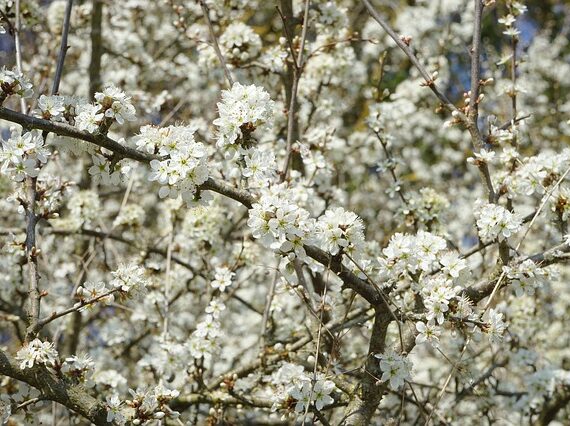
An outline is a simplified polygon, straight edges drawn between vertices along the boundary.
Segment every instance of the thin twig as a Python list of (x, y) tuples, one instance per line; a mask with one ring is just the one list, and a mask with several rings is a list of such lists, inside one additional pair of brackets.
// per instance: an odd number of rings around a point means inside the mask
[[(174, 228), (169, 233), (169, 241), (167, 249), (166, 264), (166, 276), (164, 290), (164, 310), (163, 333), (163, 340), (167, 341), (168, 337), (169, 321), (170, 305), (170, 301), (171, 275), (172, 253), (174, 238)], [(172, 226), (174, 227), (174, 223)]]
[[(514, 35), (511, 38), (511, 43), (512, 53), (510, 74), (512, 87), (511, 98), (512, 117), (515, 118), (517, 115), (517, 91), (516, 87), (517, 69), (517, 56), (518, 36)], [(513, 140), (512, 142), (515, 147), (517, 146), (517, 136), (515, 132), (513, 132)], [(509, 3), (509, 8), (512, 9), (512, 7)], [(512, 124), (514, 128), (514, 120)]]
[[(394, 184), (399, 186), (399, 180), (395, 172), (395, 162), (393, 157), (389, 149), (388, 149), (386, 141), (385, 142), (380, 133), (375, 131), (377, 137), (380, 142), (384, 152), (386, 156), (390, 163), (389, 170), (393, 180)], [(408, 201), (404, 195), (400, 187), (396, 192), (397, 192), (401, 200), (405, 205), (409, 205)]]
[(95, 93), (100, 90), (101, 82), (101, 61), (103, 53), (102, 28), (103, 10), (104, 0), (93, 0), (93, 3), (91, 17), (91, 29), (90, 33), (91, 49), (91, 55), (89, 69), (89, 98), (92, 99)]
[(40, 397), (36, 397), (23, 402), (16, 407), (16, 410), (19, 410), (24, 408), (30, 405), (35, 404), (44, 400), (44, 398)]
[(51, 92), (53, 96), (58, 93), (63, 71), (63, 67), (67, 50), (68, 48), (67, 43), (70, 25), (71, 12), (73, 4), (73, 0), (67, 0), (64, 19), (62, 31), (61, 42), (60, 48), (57, 60), (56, 70)]
[(300, 47), (298, 54), (297, 62), (300, 70), (302, 69), (305, 61), (304, 56), (304, 49), (306, 41), (308, 25), (308, 21), (310, 4), (310, 0), (305, 0), (304, 14), (302, 28)]
[[(20, 0), (16, 0), (15, 5), (15, 24), (14, 39), (15, 45), (16, 63), (17, 69), (19, 73), (23, 73), (22, 58), (21, 37), (20, 39), (21, 31), (21, 19)], [(20, 105), (22, 113), (25, 114), (27, 113), (27, 109), (25, 101), (23, 97), (20, 97)]]
[(211, 39), (216, 55), (222, 66), (230, 87), (234, 85), (234, 81), (228, 68), (225, 60), (219, 46), (212, 23), (209, 16), (209, 9), (203, 0), (199, 1), (205, 18), (209, 29)]
[(280, 8), (276, 5), (276, 10), (277, 10), (281, 18), (285, 35), (286, 42), (287, 41), (291, 56), (294, 67), (298, 70), (299, 68), (299, 63), (298, 65), (293, 45), (293, 39), (288, 29), (287, 20)]
[(479, 92), (481, 80), (480, 60), (481, 54), (481, 24), (482, 20), (483, 4), (482, 0), (474, 0), (475, 6), (475, 16), (473, 30), (473, 35), (471, 53), (471, 91), (469, 103), (469, 113), (468, 115), (471, 122), (477, 125), (478, 111)]
[(406, 55), (414, 66), (418, 69), (426, 84), (448, 110), (456, 113), (460, 118), (465, 119), (464, 115), (447, 97), (436, 85), (434, 79), (420, 62), (413, 51), (400, 37), (380, 15), (371, 4), (368, 0), (361, 0), (369, 12), (370, 14)]
[(570, 166), (557, 181), (548, 193), (544, 196), (542, 201), (538, 209), (534, 215), (529, 225), (515, 249), (515, 251), (518, 251), (520, 247), (534, 223), (553, 193), (558, 187), (570, 172)]
[(49, 316), (42, 319), (38, 322), (37, 327), (36, 334), (42, 328), (46, 325), (57, 319), (69, 314), (80, 310), (85, 307), (93, 304), (111, 295), (120, 290), (119, 288), (114, 288), (91, 299), (84, 301), (83, 300), (64, 310), (59, 312), (54, 312)]

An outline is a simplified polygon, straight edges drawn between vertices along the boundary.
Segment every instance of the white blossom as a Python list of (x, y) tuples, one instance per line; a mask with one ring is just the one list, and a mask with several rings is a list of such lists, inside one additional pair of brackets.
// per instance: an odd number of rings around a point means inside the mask
[(384, 354), (376, 354), (375, 357), (379, 359), (380, 368), (383, 373), (380, 379), (383, 383), (389, 381), (389, 385), (392, 390), (397, 391), (404, 385), (405, 381), (411, 379), (411, 374), (412, 364), (407, 358), (394, 352), (388, 352)]
[(59, 119), (65, 111), (64, 97), (56, 95), (49, 96), (45, 95), (41, 95), (38, 100), (38, 107), (40, 111), (42, 117), (48, 119)]
[(431, 320), (426, 323), (422, 322), (416, 322), (416, 330), (418, 331), (418, 335), (416, 337), (416, 344), (421, 344), (427, 342), (436, 347), (438, 346), (439, 338), (441, 334), (441, 330), (438, 328), (433, 320)]
[(78, 107), (77, 111), (77, 115), (75, 118), (75, 124), (78, 129), (93, 133), (98, 130), (101, 124), (105, 114), (101, 111), (101, 107), (99, 105), (85, 104)]
[(58, 354), (51, 342), (46, 341), (42, 341), (37, 338), (26, 344), (16, 353), (16, 360), (20, 361), (20, 369), (32, 368), (34, 365), (41, 364), (55, 366), (58, 360)]
[(143, 295), (146, 291), (149, 284), (144, 268), (135, 264), (120, 264), (116, 271), (114, 271), (110, 274), (114, 277), (110, 283), (111, 287), (117, 288), (123, 293), (132, 298), (137, 298)]
[(114, 86), (107, 86), (103, 91), (95, 93), (95, 100), (98, 102), (100, 110), (104, 115), (106, 117), (112, 118), (120, 124), (124, 124), (125, 121), (131, 121), (135, 119), (135, 109), (131, 102), (131, 98), (118, 88)]
[(116, 394), (111, 395), (106, 397), (106, 402), (108, 410), (107, 413), (106, 421), (114, 423), (120, 425), (126, 424), (127, 420), (122, 411), (122, 402)]
[(480, 206), (476, 212), (477, 220), (477, 226), (480, 238), (484, 241), (490, 241), (498, 239), (500, 241), (510, 237), (510, 236), (519, 231), (522, 225), (522, 221), (518, 215), (507, 210), (503, 207), (497, 204), (486, 204)]
[(232, 285), (232, 281), (235, 273), (226, 267), (218, 267), (215, 272), (215, 279), (211, 283), (211, 288), (217, 289), (221, 292), (225, 292), (226, 288)]
[(336, 256), (342, 250), (352, 253), (361, 249), (364, 243), (364, 226), (360, 218), (353, 212), (346, 211), (341, 207), (333, 209), (327, 210), (324, 216), (320, 217), (317, 223), (317, 235), (324, 250)]
[(13, 70), (9, 70), (4, 67), (0, 71), (0, 84), (2, 92), (7, 96), (15, 94), (23, 98), (28, 98), (33, 94), (32, 85), (24, 75), (15, 68)]
[(220, 148), (235, 144), (240, 139), (251, 133), (257, 128), (272, 119), (274, 105), (268, 94), (263, 88), (253, 85), (245, 86), (235, 82), (231, 89), (222, 92), (222, 101), (217, 104), (219, 114), (219, 118), (215, 119), (213, 123), (218, 127), (218, 137), (217, 146)]
[(485, 331), (488, 335), (490, 343), (499, 343), (503, 338), (503, 334), (507, 327), (507, 326), (503, 319), (503, 314), (494, 309), (490, 309), (488, 313), (488, 317), (486, 326)]

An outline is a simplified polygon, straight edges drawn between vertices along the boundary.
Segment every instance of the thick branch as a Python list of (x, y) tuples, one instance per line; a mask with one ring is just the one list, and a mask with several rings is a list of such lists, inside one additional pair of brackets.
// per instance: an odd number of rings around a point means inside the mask
[(225, 393), (206, 393), (202, 394), (191, 394), (182, 396), (174, 401), (171, 405), (171, 408), (175, 410), (186, 410), (190, 405), (209, 404), (213, 405), (220, 404), (227, 406), (243, 405), (255, 407), (270, 408), (273, 406), (273, 401), (270, 399), (248, 396), (247, 397), (231, 396)]
[(365, 371), (362, 381), (362, 390), (360, 395), (353, 395), (351, 402), (347, 408), (343, 425), (362, 426), (370, 424), (373, 416), (382, 398), (385, 388), (377, 385), (377, 378), (381, 377), (381, 373), (378, 359), (373, 355), (382, 354), (385, 350), (387, 330), (390, 323), (393, 319), (389, 312), (383, 311), (377, 311), (372, 330), (372, 334), (370, 339), (368, 356), (365, 367)]
[[(563, 243), (542, 252), (527, 257), (540, 267), (546, 267), (555, 263), (566, 261), (570, 260), (568, 254), (570, 251), (570, 245)], [(488, 280), (473, 285), (465, 289), (463, 292), (469, 299), (475, 303), (477, 303), (487, 297), (491, 294), (499, 278), (500, 273), (500, 269), (497, 269)], [(502, 285), (506, 285), (506, 280)]]
[(113, 425), (107, 421), (107, 409), (105, 404), (90, 396), (82, 386), (76, 385), (71, 385), (66, 383), (44, 367), (40, 366), (36, 366), (30, 369), (20, 369), (17, 362), (8, 354), (0, 350), (0, 374), (22, 381), (39, 390), (44, 399), (57, 402), (86, 418), (96, 425)]
[(139, 151), (120, 144), (107, 136), (102, 134), (92, 134), (78, 129), (68, 124), (52, 122), (44, 119), (28, 116), (0, 106), (0, 119), (4, 119), (19, 124), (28, 129), (37, 129), (55, 134), (85, 141), (94, 144), (112, 151), (122, 158), (129, 158), (143, 162), (149, 162), (153, 159), (158, 157), (148, 154)]
[(347, 287), (352, 289), (371, 304), (371, 305), (376, 306), (384, 303), (380, 294), (372, 285), (358, 277), (344, 266), (339, 258), (334, 257), (320, 249), (316, 247), (306, 245), (305, 248), (307, 255), (331, 270), (336, 273), (338, 277), (342, 280)]

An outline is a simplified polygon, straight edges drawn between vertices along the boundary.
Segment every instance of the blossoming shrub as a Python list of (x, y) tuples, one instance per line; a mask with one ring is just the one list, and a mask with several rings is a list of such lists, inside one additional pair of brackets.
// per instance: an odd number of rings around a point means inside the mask
[(0, 76), (0, 418), (2, 424), (176, 425), (181, 424), (311, 424), (336, 425), (401, 424), (570, 424), (570, 383), (568, 342), (570, 219), (570, 80), (569, 5), (563, 1), (468, 0), (375, 2), (368, 0), (190, 1), (0, 0), (0, 42), (4, 48)]

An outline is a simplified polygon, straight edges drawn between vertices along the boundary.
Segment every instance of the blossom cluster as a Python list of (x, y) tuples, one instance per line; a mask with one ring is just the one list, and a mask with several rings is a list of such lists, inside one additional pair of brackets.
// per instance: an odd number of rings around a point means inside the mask
[(570, 164), (570, 149), (565, 149), (559, 152), (547, 151), (521, 159), (519, 154), (512, 147), (503, 149), (502, 160), (507, 163), (515, 161), (518, 165), (513, 173), (505, 174), (502, 182), (512, 195), (531, 196), (535, 194), (543, 194), (553, 187), (558, 179), (561, 177)]
[(424, 296), (424, 304), (426, 311), (426, 318), (428, 321), (434, 321), (441, 326), (445, 320), (445, 315), (450, 309), (450, 304), (452, 300), (456, 299), (460, 292), (460, 288), (452, 286), (452, 281), (439, 275), (425, 279), (420, 293)]
[(15, 68), (12, 70), (6, 69), (4, 66), (0, 71), (0, 106), (7, 97), (15, 94), (23, 98), (28, 98), (33, 94), (32, 85), (24, 75)]
[(120, 124), (124, 124), (125, 121), (133, 121), (135, 118), (135, 109), (131, 102), (131, 98), (125, 94), (126, 93), (114, 86), (108, 86), (101, 92), (97, 92), (94, 96), (97, 103), (96, 106), (100, 106), (99, 110), (105, 117), (113, 120)]
[(331, 209), (327, 210), (323, 216), (319, 217), (316, 227), (316, 236), (323, 250), (333, 255), (337, 255), (342, 251), (353, 255), (363, 248), (364, 242), (364, 226), (362, 221), (355, 213), (348, 211), (341, 207)]
[[(169, 408), (168, 403), (179, 395), (179, 391), (167, 389), (160, 384), (152, 388), (147, 388), (139, 387), (136, 389), (128, 389), (131, 396), (130, 400), (121, 401), (117, 394), (112, 394), (106, 397), (107, 413), (106, 421), (118, 425), (124, 425), (128, 422), (135, 425), (144, 424), (151, 420), (160, 420), (167, 418), (178, 419), (179, 413)], [(134, 413), (127, 415), (125, 409), (128, 406), (134, 408)]]
[(84, 383), (90, 385), (94, 384), (91, 379), (95, 366), (93, 361), (88, 355), (75, 355), (66, 358), (62, 364), (61, 368), (61, 372), (77, 383)]
[(447, 244), (444, 238), (425, 231), (419, 231), (416, 235), (412, 235), (397, 233), (392, 236), (388, 245), (383, 251), (385, 258), (385, 266), (392, 274), (397, 275), (398, 273), (409, 272), (413, 274), (420, 272), (428, 272), (441, 265), (448, 271), (451, 276), (456, 276), (460, 271), (466, 267), (465, 262), (460, 260), (453, 254), (446, 254)]
[(382, 374), (380, 381), (384, 382), (388, 382), (391, 389), (397, 391), (402, 387), (407, 380), (411, 380), (412, 364), (410, 360), (405, 356), (396, 353), (392, 351), (381, 354), (376, 354), (375, 357), (379, 359), (379, 364)]
[(402, 206), (400, 213), (407, 218), (413, 218), (413, 220), (428, 225), (433, 226), (441, 221), (444, 217), (450, 206), (450, 203), (446, 196), (429, 187), (421, 189), (409, 199), (407, 205)]
[(203, 144), (196, 141), (194, 136), (196, 129), (190, 126), (169, 126), (165, 128), (159, 128), (151, 126), (144, 126), (137, 141), (137, 146), (145, 151), (159, 154), (166, 158), (162, 160), (152, 160), (150, 164), (152, 171), (149, 177), (149, 181), (157, 181), (161, 186), (159, 193), (160, 198), (168, 197), (174, 199), (180, 196), (188, 205), (196, 200), (198, 187), (208, 179), (208, 168), (206, 162), (206, 150)]
[(321, 410), (326, 406), (332, 404), (335, 400), (329, 395), (335, 388), (334, 382), (322, 379), (315, 382), (313, 386), (310, 380), (299, 380), (299, 383), (293, 388), (288, 390), (289, 395), (296, 400), (295, 406), (294, 408), (296, 412), (301, 413), (305, 411), (309, 406), (314, 405), (317, 410)]
[(521, 262), (510, 265), (503, 266), (503, 271), (508, 279), (510, 280), (511, 287), (518, 298), (524, 294), (531, 296), (535, 294), (535, 291), (543, 286), (549, 276), (549, 271), (545, 268), (541, 268), (534, 262), (530, 259), (526, 259)]
[(236, 63), (245, 62), (254, 58), (259, 55), (262, 46), (261, 37), (249, 26), (239, 21), (231, 23), (220, 37), (219, 41), (221, 46), (222, 52), (227, 61), (231, 63)]
[(126, 226), (135, 227), (139, 227), (143, 224), (145, 216), (145, 211), (140, 205), (136, 204), (128, 204), (122, 208), (117, 216), (113, 222), (113, 227)]
[(509, 211), (503, 207), (497, 204), (486, 204), (479, 206), (475, 214), (477, 218), (477, 227), (481, 240), (486, 242), (497, 240), (501, 241), (507, 239), (520, 230), (522, 223), (521, 218), (515, 213)]
[(236, 82), (230, 90), (224, 90), (222, 93), (222, 100), (217, 105), (218, 107), (219, 117), (212, 122), (218, 129), (218, 134), (217, 147), (223, 148), (246, 142), (254, 131), (264, 124), (270, 121), (273, 116), (273, 112), (274, 104), (269, 95), (263, 88), (253, 85), (246, 86)]
[(133, 121), (135, 118), (135, 109), (131, 102), (131, 98), (115, 86), (108, 86), (102, 91), (95, 94), (96, 104), (80, 102), (75, 105), (75, 115), (74, 120), (76, 128), (92, 133), (99, 131), (105, 132), (114, 120), (122, 125), (125, 121)]
[(35, 365), (40, 365), (55, 366), (58, 362), (58, 354), (52, 342), (46, 341), (42, 341), (37, 338), (26, 344), (16, 353), (16, 360), (20, 361), (20, 369), (32, 368)]
[(527, 11), (527, 6), (521, 2), (517, 1), (509, 2), (511, 12), (505, 16), (498, 19), (498, 22), (507, 28), (502, 33), (506, 35), (515, 38), (521, 34), (520, 30), (516, 28), (515, 24), (517, 16), (521, 15)]
[(275, 186), (263, 192), (257, 203), (254, 204), (249, 212), (249, 218), (247, 222), (252, 231), (252, 235), (264, 246), (285, 254), (289, 253), (293, 257), (297, 257), (302, 260), (306, 258), (304, 244), (312, 241), (315, 227), (315, 221), (309, 217), (309, 212), (301, 207), (293, 200), (294, 196), (293, 191), (279, 186)]
[(364, 226), (361, 220), (355, 213), (347, 211), (340, 207), (329, 209), (317, 220), (311, 218), (307, 210), (299, 206), (295, 200), (293, 191), (281, 185), (277, 185), (265, 190), (249, 212), (248, 226), (251, 228), (253, 237), (259, 240), (262, 245), (286, 257), (288, 262), (298, 259), (302, 261), (308, 260), (304, 246), (308, 244), (317, 244), (324, 250), (333, 255), (337, 255), (342, 252), (359, 257), (364, 246)]
[(104, 185), (115, 186), (126, 181), (127, 176), (131, 170), (130, 160), (126, 159), (122, 159), (111, 165), (111, 161), (104, 156), (97, 154), (91, 156), (93, 164), (88, 170), (88, 171), (94, 182)]
[[(226, 308), (225, 304), (217, 298), (213, 298), (209, 303), (205, 310), (206, 314), (200, 323), (198, 323), (187, 344), (191, 356), (197, 359), (210, 359), (214, 353), (218, 350), (219, 340), (221, 333), (221, 328), (220, 315)], [(225, 267), (218, 267), (215, 272), (214, 280), (211, 281), (210, 286), (219, 291), (219, 295), (223, 294), (228, 287), (232, 285), (232, 280), (236, 273)]]
[[(76, 292), (76, 296), (79, 298), (80, 302), (85, 302), (91, 300), (97, 299), (98, 303), (111, 304), (114, 300), (114, 295), (107, 293), (111, 293), (111, 289), (109, 289), (103, 281), (86, 281), (83, 285), (79, 286)], [(88, 305), (82, 309), (93, 307), (95, 305)]]
[(72, 96), (50, 95), (41, 95), (38, 99), (38, 108), (36, 112), (40, 117), (53, 121), (71, 124), (79, 129), (92, 133), (99, 132), (106, 133), (113, 122), (123, 124), (127, 121), (135, 121), (135, 108), (132, 103), (131, 97), (127, 96), (124, 91), (113, 85), (108, 85), (103, 91), (94, 93), (95, 103), (89, 103), (87, 99)]
[(34, 130), (21, 134), (14, 131), (9, 139), (5, 141), (1, 141), (0, 158), (0, 169), (2, 173), (10, 176), (14, 181), (19, 182), (23, 181), (27, 177), (37, 177), (41, 167), (47, 163), (47, 159), (50, 154), (49, 150), (45, 146), (44, 139), (39, 131)]
[(168, 408), (168, 403), (180, 394), (177, 390), (168, 389), (162, 385), (158, 385), (152, 388), (144, 388), (140, 387), (135, 390), (130, 389), (131, 398), (127, 403), (135, 408), (135, 413), (132, 420), (134, 424), (139, 424), (148, 419), (152, 419), (177, 418), (179, 413)]
[(43, 119), (55, 121), (59, 121), (64, 119), (63, 116), (66, 110), (66, 102), (64, 96), (56, 95), (42, 95), (38, 99), (38, 113)]
[(215, 278), (210, 284), (212, 288), (216, 289), (223, 293), (228, 287), (232, 285), (232, 280), (236, 273), (232, 271), (226, 267), (220, 267), (216, 269), (215, 274)]
[(118, 293), (121, 298), (140, 299), (147, 293), (150, 283), (145, 268), (134, 263), (126, 264), (120, 263), (116, 270), (111, 272), (113, 278), (108, 285), (103, 281), (87, 281), (77, 288), (75, 295), (79, 301), (76, 305), (80, 310), (91, 309), (95, 303), (100, 303), (108, 305), (114, 302), (115, 298), (114, 293)]
[(242, 160), (240, 164), (242, 168), (242, 175), (248, 179), (250, 186), (267, 187), (277, 175), (276, 171), (277, 167), (275, 159), (275, 155), (273, 152), (256, 147), (252, 147), (248, 149), (241, 149)]
[(119, 290), (122, 295), (126, 295), (131, 298), (140, 298), (146, 293), (149, 282), (148, 278), (146, 276), (145, 268), (132, 263), (130, 264), (120, 264), (116, 270), (110, 273), (114, 279), (110, 281), (110, 286)]
[[(50, 95), (42, 95), (38, 98), (37, 107), (34, 113), (44, 119), (72, 125), (81, 130), (91, 133), (107, 133), (111, 125), (115, 122), (123, 124), (127, 121), (135, 120), (135, 110), (130, 97), (114, 85), (108, 85), (103, 91), (95, 93), (95, 103), (89, 103), (87, 99), (74, 96)], [(112, 162), (108, 153), (104, 152), (99, 153), (91, 151), (93, 164), (89, 169), (89, 173), (97, 183), (108, 185), (118, 185), (130, 171), (129, 160), (125, 159), (116, 159)], [(49, 151), (45, 149), (41, 152), (44, 157), (49, 155)]]
[(273, 398), (273, 410), (291, 407), (294, 412), (301, 415), (312, 406), (321, 411), (325, 407), (333, 403), (334, 399), (331, 395), (336, 389), (334, 382), (328, 379), (321, 373), (317, 373), (315, 377), (305, 371), (304, 367), (300, 365), (285, 362), (279, 369), (272, 374), (271, 380), (271, 384), (278, 388)]
[(507, 327), (507, 325), (503, 318), (504, 314), (495, 309), (490, 309), (488, 312), (486, 325), (482, 330), (488, 334), (489, 341), (492, 343), (498, 343), (503, 340), (503, 335)]

